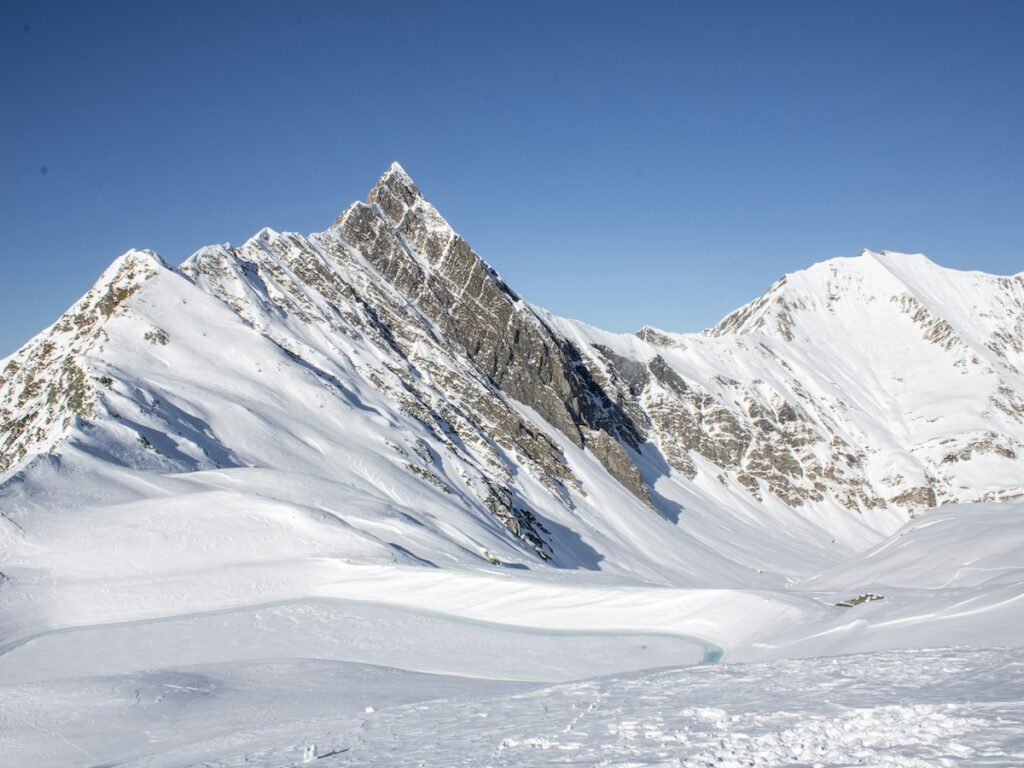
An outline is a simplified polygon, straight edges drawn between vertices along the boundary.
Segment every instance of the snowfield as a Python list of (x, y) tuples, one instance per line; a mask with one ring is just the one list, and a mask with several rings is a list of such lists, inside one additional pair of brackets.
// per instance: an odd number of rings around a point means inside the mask
[(241, 247), (206, 247), (174, 270), (149, 251), (125, 253), (68, 313), (0, 365), (0, 768), (132, 766), (745, 766), (1022, 766), (1024, 753), (1024, 278), (952, 272), (916, 255), (867, 252), (792, 274), (703, 334), (611, 334), (528, 305), (472, 252), (396, 165), (327, 231), (306, 237), (264, 229)]
[[(317, 558), (267, 564), (258, 569), (226, 565), (219, 577), (208, 568), (170, 578), (91, 577), (56, 588), (53, 583), (6, 588), (8, 617), (48, 614), (49, 630), (8, 632), (0, 657), (0, 764), (7, 766), (294, 766), (314, 744), (319, 765), (387, 765), (950, 766), (1015, 766), (1024, 762), (1024, 653), (1019, 646), (1024, 617), (1024, 564), (1016, 557), (1021, 505), (992, 504), (945, 508), (923, 516), (859, 558), (785, 590), (684, 589), (630, 584), (597, 573), (349, 564)], [(868, 588), (885, 596), (847, 609), (832, 604)], [(206, 609), (179, 614), (183, 598)], [(252, 602), (272, 586), (276, 602)], [(936, 567), (950, 574), (947, 584), (934, 583)], [(229, 593), (235, 607), (213, 607)]]
[[(898, 651), (827, 658), (663, 669), (550, 685), (419, 674), (385, 667), (302, 659), (207, 665), (26, 684), (4, 691), (0, 706), (4, 727), (0, 742), (7, 765), (242, 766), (277, 768), (313, 763), (325, 766), (541, 766), (548, 765), (729, 767), (770, 766), (881, 766), (927, 768), (942, 766), (1015, 766), (1024, 763), (1024, 659), (1019, 651), (954, 649)], [(303, 759), (313, 749), (319, 758)]]

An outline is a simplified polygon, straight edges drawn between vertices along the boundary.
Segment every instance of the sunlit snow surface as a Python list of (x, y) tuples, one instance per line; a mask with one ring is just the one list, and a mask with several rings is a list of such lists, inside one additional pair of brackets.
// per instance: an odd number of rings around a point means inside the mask
[(1015, 766), (1024, 763), (1024, 657), (1018, 650), (971, 650), (955, 648), (659, 670), (547, 686), (416, 674), (379, 667), (300, 659), (201, 666), (88, 679), (44, 682), (4, 690), (0, 704), (2, 754), (7, 765), (296, 766), (315, 747), (314, 764), (326, 766), (532, 766), (555, 765), (648, 766)]
[[(326, 479), (245, 468), (174, 475), (110, 470), (68, 454), (60, 465), (39, 464), (8, 489), (0, 603), (0, 764), (3, 768), (83, 766), (465, 766), (562, 764), (636, 766), (1014, 766), (1024, 764), (1024, 589), (1022, 503), (953, 504), (930, 511), (864, 552), (788, 584), (751, 573), (749, 585), (726, 588), (709, 555), (705, 586), (680, 586), (629, 575), (630, 549), (606, 547), (610, 571), (480, 561), (416, 525), (401, 510), (416, 493), (408, 479), (359, 492)], [(870, 590), (885, 598), (846, 609), (834, 604)], [(432, 525), (458, 536), (431, 505)], [(402, 552), (434, 557), (445, 567), (434, 567)]]
[[(200, 570), (171, 579), (89, 579), (63, 588), (100, 608), (89, 624), (53, 597), (52, 585), (36, 585), (51, 600), (50, 629), (23, 633), (0, 653), (0, 764), (6, 766), (437, 766), (540, 765), (693, 766), (1012, 766), (1024, 764), (1024, 651), (982, 646), (1017, 645), (1024, 619), (1017, 505), (993, 504), (935, 510), (848, 564), (785, 590), (757, 591), (647, 587), (581, 573), (362, 565), (296, 561), (264, 565), (262, 577), (239, 566), (233, 580)], [(846, 609), (831, 604), (855, 584), (883, 592), (884, 599)], [(320, 595), (244, 604), (242, 586)], [(208, 603), (203, 611), (175, 612), (177, 590)], [(211, 607), (230, 587), (238, 606)], [(922, 646), (955, 642), (965, 645), (926, 650)], [(933, 582), (939, 570), (951, 574), (941, 586)], [(26, 607), (33, 590), (19, 586)]]

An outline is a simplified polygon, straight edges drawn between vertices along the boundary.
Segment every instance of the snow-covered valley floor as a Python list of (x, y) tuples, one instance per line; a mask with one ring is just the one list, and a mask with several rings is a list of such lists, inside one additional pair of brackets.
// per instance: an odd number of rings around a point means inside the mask
[[(252, 489), (229, 496), (168, 494), (137, 503), (70, 507), (55, 495), (90, 488), (108, 494), (112, 484), (65, 484), (45, 474), (30, 495), (12, 485), (0, 595), (0, 764), (4, 768), (247, 766), (278, 768), (306, 763), (326, 766), (656, 765), (673, 766), (1024, 766), (1024, 568), (1020, 502), (950, 505), (926, 512), (871, 548), (809, 578), (752, 573), (748, 587), (683, 586), (629, 574), (626, 558), (616, 572), (452, 558), (447, 567), (353, 556), (327, 515), (303, 524), (292, 508)], [(883, 597), (845, 608), (836, 604), (868, 593)], [(411, 536), (395, 552), (425, 551)]]
[[(0, 653), (0, 766), (18, 766), (351, 766), (649, 765), (693, 766), (1024, 766), (1024, 649), (978, 647), (1013, 642), (1021, 623), (1019, 571), (995, 549), (973, 569), (996, 583), (978, 588), (924, 589), (929, 573), (910, 576), (920, 538), (933, 542), (953, 523), (979, 525), (978, 508), (968, 514), (927, 517), (852, 563), (810, 581), (817, 588), (852, 580), (886, 590), (886, 598), (847, 609), (833, 606), (827, 592), (681, 589), (620, 583), (597, 574), (373, 566), (294, 562), (266, 578), (279, 584), (289, 572), (292, 591), (319, 594), (256, 604), (236, 591), (234, 606), (175, 613), (170, 601), (154, 616), (168, 581), (87, 579), (58, 591), (51, 584), (21, 585), (22, 613), (47, 615), (48, 629), (10, 633)], [(85, 624), (61, 602), (64, 591), (99, 607), (105, 594), (119, 613), (99, 611)], [(883, 558), (908, 561), (887, 569), (915, 587), (879, 587), (865, 575)], [(197, 601), (209, 572), (168, 582)], [(968, 637), (972, 645), (921, 650), (929, 636), (940, 641)], [(960, 548), (970, 547), (961, 525)], [(943, 550), (932, 545), (932, 565)]]
[[(1024, 766), (1024, 650), (1018, 647), (1024, 612), (1018, 504), (955, 505), (931, 511), (857, 557), (811, 578), (768, 589), (681, 588), (597, 572), (493, 565), (440, 568), (384, 563), (357, 564), (332, 556), (273, 558), (223, 565), (227, 544), (241, 548), (253, 533), (238, 525), (223, 546), (208, 550), (148, 545), (143, 558), (98, 515), (64, 545), (53, 535), (42, 549), (21, 538), (7, 553), (9, 576), (0, 586), (4, 641), (0, 649), (0, 765), (5, 768), (82, 766), (257, 766), (273, 768), (309, 763), (326, 766), (654, 765), (687, 766)], [(159, 542), (181, 530), (183, 517), (146, 514), (146, 529)], [(884, 596), (847, 609), (834, 604), (867, 591)]]

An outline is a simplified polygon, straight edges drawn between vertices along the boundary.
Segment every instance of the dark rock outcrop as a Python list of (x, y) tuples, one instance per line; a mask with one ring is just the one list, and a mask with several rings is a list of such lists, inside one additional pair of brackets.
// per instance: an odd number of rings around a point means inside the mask
[(640, 450), (641, 432), (629, 414), (610, 398), (590, 372), (579, 349), (571, 342), (556, 335), (449, 226), (421, 194), (404, 170), (395, 165), (381, 178), (364, 204), (354, 204), (333, 224), (340, 237), (357, 249), (378, 272), (421, 310), (443, 338), (457, 345), (479, 371), (505, 393), (533, 409), (576, 444), (590, 448), (612, 474), (641, 499), (650, 502), (635, 466), (617, 441), (621, 440), (635, 450)]

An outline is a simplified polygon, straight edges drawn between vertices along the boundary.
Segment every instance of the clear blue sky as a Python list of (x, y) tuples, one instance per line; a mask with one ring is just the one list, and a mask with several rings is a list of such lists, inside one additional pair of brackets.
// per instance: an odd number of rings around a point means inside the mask
[(558, 313), (624, 332), (648, 324), (674, 330), (698, 330), (759, 293), (781, 274), (863, 248), (923, 251), (943, 265), (1009, 274), (1024, 268), (1024, 2), (489, 3), (4, 2), (0, 11), (0, 355), (10, 353), (80, 296), (113, 258), (130, 247), (152, 247), (173, 265), (207, 242), (241, 242), (261, 227), (307, 232), (324, 229), (350, 201), (363, 197), (390, 161), (399, 160), (458, 231), (525, 297)]

